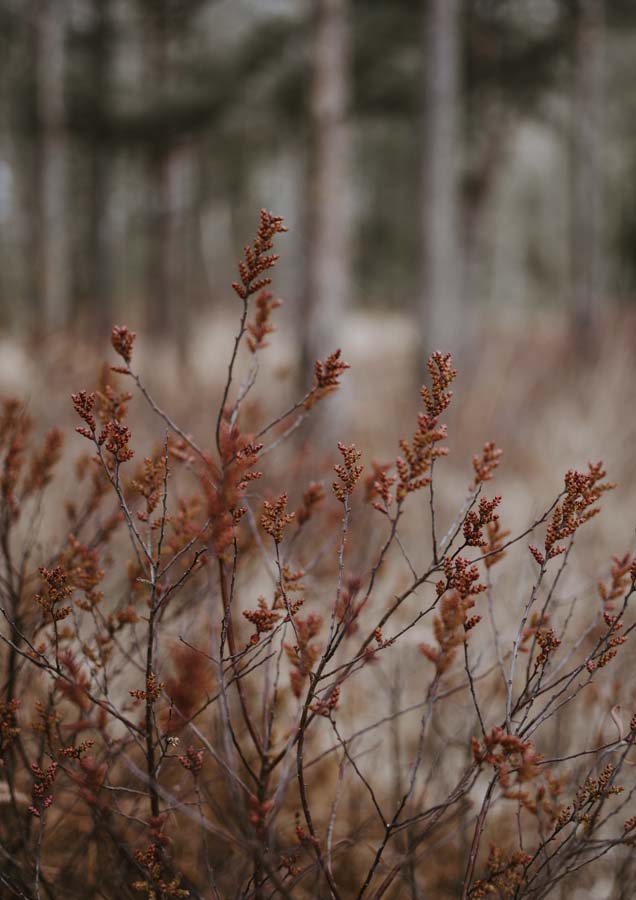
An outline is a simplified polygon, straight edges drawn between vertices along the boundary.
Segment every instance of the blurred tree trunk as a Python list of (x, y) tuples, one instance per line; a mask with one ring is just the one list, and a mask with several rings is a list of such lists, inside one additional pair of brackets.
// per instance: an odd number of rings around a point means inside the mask
[[(475, 337), (478, 331), (477, 311), (489, 297), (494, 253), (494, 235), (488, 221), (495, 185), (505, 157), (511, 132), (512, 119), (499, 97), (493, 96), (485, 107), (483, 101), (478, 104), (467, 104), (464, 111), (467, 119), (471, 119), (469, 143), (474, 145), (462, 186), (461, 217), (461, 243), (463, 262), (461, 299), (462, 327), (464, 350), (468, 350), (468, 344), (476, 348)], [(464, 366), (478, 360), (464, 358)]]
[[(167, 287), (167, 276), (169, 244), (169, 231), (167, 219), (168, 193), (168, 149), (162, 138), (149, 147), (147, 165), (148, 195), (146, 201), (148, 205), (148, 222), (146, 232), (146, 320), (149, 333), (156, 337), (163, 337), (170, 332), (172, 323), (169, 294)], [(151, 104), (158, 110), (164, 98), (168, 76), (168, 42), (169, 38), (163, 0), (158, 0), (155, 11), (147, 11), (142, 23), (145, 60), (145, 72), (148, 96)]]
[(111, 0), (93, 0), (93, 21), (94, 27), (91, 60), (91, 93), (93, 100), (93, 128), (88, 147), (89, 175), (87, 237), (88, 250), (84, 264), (86, 283), (83, 293), (88, 301), (89, 323), (97, 338), (102, 338), (108, 335), (114, 319), (113, 300), (113, 283), (110, 258), (111, 236), (110, 196), (112, 187), (111, 172), (112, 149), (105, 143), (106, 133), (105, 126), (109, 116), (110, 82), (113, 49), (112, 44)]
[(65, 107), (65, 43), (68, 14), (67, 0), (40, 0), (34, 7), (36, 39), (35, 65), (37, 120), (35, 171), (36, 191), (31, 233), (32, 265), (36, 267), (38, 280), (37, 297), (36, 330), (61, 328), (68, 323), (70, 278), (69, 235), (67, 215), (68, 193), (68, 144)]
[[(147, 320), (150, 333), (157, 337), (169, 337), (175, 341), (181, 362), (185, 361), (190, 308), (190, 285), (185, 277), (187, 252), (186, 239), (186, 220), (190, 213), (192, 173), (192, 149), (189, 141), (176, 142), (174, 136), (164, 135), (149, 149), (148, 173), (150, 220), (147, 237)], [(148, 12), (146, 33), (147, 75), (149, 79), (151, 99), (160, 114), (162, 105), (173, 89), (173, 67), (176, 45), (186, 21), (181, 21), (179, 30), (170, 26), (169, 5), (160, 0), (153, 11)]]
[(574, 57), (571, 153), (571, 230), (572, 308), (575, 339), (581, 348), (590, 348), (598, 318), (602, 287), (602, 162), (601, 155), (603, 87), (603, 51), (604, 31), (603, 0), (576, 0), (574, 7)]
[(147, 287), (148, 320), (150, 333), (157, 337), (170, 337), (175, 340), (180, 357), (185, 359), (190, 309), (191, 284), (187, 276), (187, 248), (185, 239), (188, 229), (192, 159), (189, 142), (179, 146), (157, 151), (150, 160), (148, 170), (152, 224), (148, 234)]
[(348, 121), (351, 90), (349, 0), (313, 0), (313, 19), (312, 78), (309, 111), (309, 133), (306, 224), (307, 248), (305, 297), (300, 309), (299, 331), (302, 336), (302, 379), (306, 380), (316, 358), (323, 358), (340, 345), (343, 320), (351, 301), (351, 261), (350, 126)]
[(459, 225), (460, 132), (460, 33), (462, 0), (424, 0), (423, 51), (424, 55), (423, 126), (421, 220), (421, 284), (419, 293), (418, 316), (420, 352), (418, 367), (424, 372), (427, 355), (435, 349), (456, 351), (463, 343), (461, 298), (463, 269)]

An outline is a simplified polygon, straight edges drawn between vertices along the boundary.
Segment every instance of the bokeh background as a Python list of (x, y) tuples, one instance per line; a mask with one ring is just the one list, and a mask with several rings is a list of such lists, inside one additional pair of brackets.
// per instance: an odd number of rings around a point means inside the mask
[[(90, 384), (113, 322), (124, 322), (139, 333), (137, 360), (158, 395), (207, 427), (236, 329), (237, 300), (230, 286), (243, 245), (253, 235), (261, 205), (285, 216), (290, 232), (279, 241), (275, 288), (285, 302), (269, 354), (262, 399), (274, 413), (305, 384), (313, 360), (340, 345), (352, 366), (349, 388), (331, 405), (336, 438), (355, 439), (370, 453), (394, 455), (397, 435), (409, 432), (426, 357), (432, 348), (451, 349), (459, 369), (457, 414), (451, 430), (462, 465), (490, 438), (506, 450), (502, 476), (519, 496), (522, 519), (559, 487), (563, 470), (601, 456), (623, 486), (632, 480), (636, 263), (636, 4), (631, 0), (109, 0), (0, 0), (0, 390), (26, 396), (46, 426), (53, 418), (71, 420), (68, 389)], [(634, 532), (627, 490), (619, 514), (609, 517), (624, 542)]]
[(263, 204), (286, 216), (291, 228), (278, 287), (299, 320), (316, 331), (339, 331), (339, 318), (354, 311), (390, 311), (413, 318), (422, 344), (469, 341), (483, 319), (527, 319), (534, 329), (545, 315), (566, 311), (579, 340), (592, 337), (596, 316), (632, 304), (636, 277), (636, 107), (636, 6), (629, 0), (287, 0), (3, 0), (0, 4), (0, 305), (3, 327), (18, 337), (70, 328), (98, 337), (123, 314), (151, 333), (176, 339), (184, 352), (201, 321), (223, 304), (234, 260)]

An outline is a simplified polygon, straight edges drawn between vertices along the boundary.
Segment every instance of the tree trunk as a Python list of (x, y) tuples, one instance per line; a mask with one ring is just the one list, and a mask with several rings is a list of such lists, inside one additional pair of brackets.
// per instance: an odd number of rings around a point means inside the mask
[(571, 193), (571, 254), (572, 276), (572, 312), (575, 338), (580, 349), (590, 349), (597, 323), (602, 287), (602, 168), (601, 151), (603, 88), (603, 0), (577, 0), (575, 7), (571, 163), (572, 180)]
[[(185, 362), (192, 287), (187, 275), (187, 221), (191, 214), (193, 165), (191, 141), (165, 137), (150, 152), (148, 167), (150, 222), (147, 237), (147, 316), (150, 333), (157, 337), (170, 337), (176, 345), (181, 363)], [(174, 58), (181, 34), (179, 30), (171, 32), (167, 9), (165, 4), (148, 17), (147, 50), (147, 71), (154, 90), (154, 102), (160, 105), (173, 88)]]
[[(461, 301), (463, 345), (465, 351), (479, 346), (479, 324), (476, 313), (477, 309), (483, 309), (490, 296), (494, 255), (494, 237), (489, 218), (492, 213), (491, 204), (497, 177), (501, 170), (511, 133), (512, 118), (499, 98), (493, 96), (484, 112), (483, 104), (476, 104), (474, 109), (465, 108), (464, 114), (474, 118), (471, 129), (473, 139), (477, 145), (463, 179), (461, 208), (461, 228), (462, 282)], [(479, 361), (474, 353), (464, 353), (463, 368)]]
[(34, 246), (34, 265), (39, 266), (38, 330), (63, 328), (68, 322), (69, 304), (69, 238), (67, 214), (68, 192), (68, 142), (66, 129), (64, 77), (65, 61), (65, 41), (68, 10), (66, 0), (42, 0), (36, 6), (36, 74), (38, 138), (37, 157), (37, 213), (40, 223), (33, 236)]
[(457, 351), (463, 344), (461, 298), (462, 287), (462, 257), (459, 233), (460, 117), (460, 42), (461, 0), (425, 0), (423, 41), (424, 57), (422, 189), (421, 206), (422, 225), (421, 282), (418, 310), (418, 321), (420, 336), (419, 368), (424, 369), (427, 356), (434, 349)]
[(105, 124), (109, 116), (111, 67), (112, 63), (112, 29), (110, 7), (110, 0), (93, 0), (94, 32), (91, 61), (92, 93), (94, 114), (94, 129), (88, 146), (89, 164), (89, 173), (87, 237), (87, 252), (83, 267), (86, 281), (84, 292), (89, 313), (89, 328), (100, 341), (107, 337), (114, 322), (113, 297), (113, 281), (111, 265), (111, 218), (109, 204), (112, 187), (112, 158), (113, 150), (104, 144)]
[(300, 309), (300, 330), (302, 337), (302, 368), (305, 379), (317, 358), (322, 358), (339, 346), (344, 316), (350, 307), (351, 273), (350, 133), (348, 119), (350, 96), (350, 45), (349, 0), (313, 0), (313, 44), (312, 79), (309, 114), (309, 156), (307, 190), (307, 249), (305, 297)]

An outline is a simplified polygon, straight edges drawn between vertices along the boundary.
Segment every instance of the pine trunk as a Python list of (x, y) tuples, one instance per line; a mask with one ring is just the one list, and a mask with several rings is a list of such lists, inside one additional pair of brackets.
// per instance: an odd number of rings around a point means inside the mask
[(422, 268), (418, 314), (420, 338), (420, 368), (424, 367), (427, 356), (434, 349), (457, 351), (463, 343), (461, 300), (463, 271), (459, 224), (460, 130), (460, 40), (461, 0), (425, 0), (423, 41), (424, 57), (422, 189), (421, 207), (422, 237), (421, 262)]

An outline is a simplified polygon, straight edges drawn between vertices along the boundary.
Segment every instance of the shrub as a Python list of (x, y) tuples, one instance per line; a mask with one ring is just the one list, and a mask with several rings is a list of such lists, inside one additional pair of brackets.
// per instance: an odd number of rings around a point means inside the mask
[[(36, 539), (38, 523), (62, 449), (62, 432), (54, 428), (38, 447), (25, 405), (6, 399), (0, 420), (0, 534), (4, 667), (0, 714), (2, 897), (130, 897), (547, 897), (566, 879), (575, 886), (582, 870), (629, 873), (636, 821), (629, 754), (636, 735), (636, 716), (623, 718), (619, 679), (606, 680), (631, 629), (627, 607), (636, 585), (636, 563), (629, 554), (615, 557), (591, 609), (583, 611), (561, 591), (579, 530), (597, 513), (608, 484), (602, 463), (566, 473), (562, 490), (529, 527), (512, 537), (499, 516), (503, 498), (488, 491), (501, 457), (493, 442), (476, 455), (465, 501), (454, 521), (441, 528), (436, 504), (448, 430), (443, 422), (456, 372), (449, 354), (432, 353), (413, 436), (401, 439), (392, 462), (364, 461), (355, 444), (337, 443), (330, 486), (310, 478), (294, 435), (317, 404), (337, 389), (348, 367), (338, 350), (318, 362), (305, 396), (265, 425), (247, 403), (280, 301), (269, 291), (275, 239), (285, 230), (282, 219), (263, 210), (257, 235), (239, 265), (240, 321), (210, 442), (193, 436), (158, 405), (135, 368), (135, 335), (127, 327), (113, 327), (111, 343), (120, 360), (92, 391), (81, 390), (71, 397), (89, 453), (75, 462), (77, 490), (57, 512), (48, 553)], [(153, 451), (140, 461), (128, 423), (129, 383), (155, 413), (162, 432)], [(602, 709), (604, 681), (611, 697), (611, 738), (576, 727), (594, 705)], [(402, 539), (413, 506), (428, 509), (429, 534), (420, 536), (418, 560), (411, 558)], [(508, 565), (522, 577), (519, 605), (497, 573)], [(244, 354), (252, 361), (241, 385), (234, 386)], [(270, 464), (273, 450), (285, 461), (277, 473)], [(610, 850), (619, 861), (603, 869)]]

